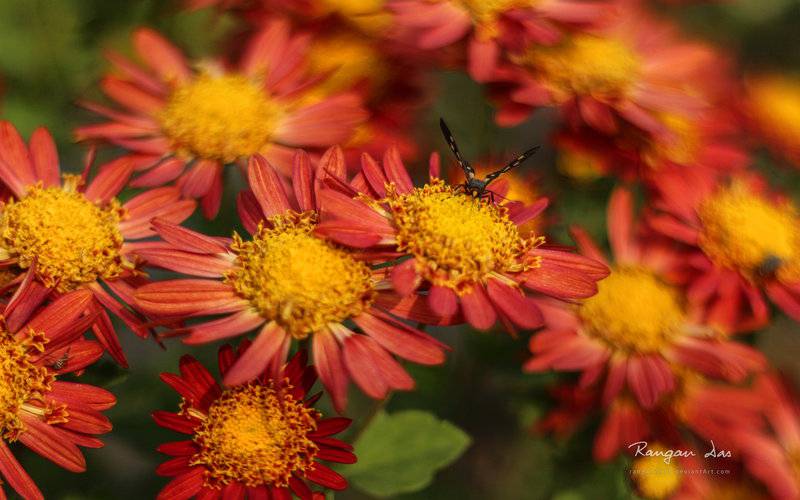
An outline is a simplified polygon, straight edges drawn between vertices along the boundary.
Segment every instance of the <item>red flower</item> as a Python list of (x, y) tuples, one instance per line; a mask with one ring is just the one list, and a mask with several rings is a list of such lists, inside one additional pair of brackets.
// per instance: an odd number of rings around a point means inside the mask
[[(158, 231), (167, 243), (157, 243), (139, 251), (149, 263), (203, 279), (181, 279), (148, 284), (136, 290), (136, 303), (149, 314), (165, 320), (221, 314), (226, 317), (188, 327), (184, 342), (192, 344), (208, 342), (262, 328), (252, 347), (226, 375), (225, 382), (231, 384), (248, 381), (270, 365), (277, 366), (284, 360), (293, 339), (311, 338), (313, 356), (322, 380), (340, 411), (346, 406), (348, 380), (352, 378), (370, 397), (383, 398), (391, 389), (411, 390), (415, 383), (391, 354), (422, 364), (443, 363), (445, 346), (426, 334), (396, 319), (395, 314), (423, 323), (445, 324), (457, 321), (457, 317), (439, 318), (417, 296), (401, 297), (391, 291), (385, 270), (374, 269), (351, 253), (314, 235), (320, 205), (335, 209), (336, 197), (320, 188), (326, 175), (342, 180), (346, 169), (340, 148), (328, 150), (315, 172), (306, 153), (298, 152), (295, 157), (292, 188), (295, 201), (291, 201), (277, 172), (262, 157), (255, 157), (247, 168), (252, 192), (241, 193), (239, 200), (240, 219), (252, 236), (249, 240), (234, 234), (234, 240), (213, 238), (170, 224), (155, 222)], [(354, 332), (350, 320), (364, 333)]]
[[(313, 493), (307, 481), (335, 490), (344, 490), (348, 481), (318, 460), (340, 463), (353, 463), (357, 460), (349, 444), (332, 437), (349, 426), (351, 420), (339, 417), (324, 419), (313, 406), (322, 394), (307, 396), (316, 379), (316, 373), (307, 363), (306, 351), (299, 351), (274, 377), (266, 372), (244, 385), (220, 386), (208, 370), (192, 356), (183, 356), (180, 361), (180, 376), (164, 372), (160, 378), (183, 397), (179, 412), (156, 411), (152, 415), (159, 426), (187, 435), (192, 439), (162, 444), (157, 450), (172, 457), (157, 468), (157, 474), (175, 478), (159, 492), (158, 498), (163, 500), (194, 497), (211, 499), (258, 498), (291, 499), (292, 493), (305, 500), (311, 500)], [(219, 367), (222, 377), (253, 347), (245, 340), (236, 353), (228, 344), (219, 349)]]
[[(629, 191), (619, 189), (613, 193), (608, 210), (609, 239), (616, 257), (610, 276), (599, 283), (599, 293), (578, 306), (542, 303), (547, 328), (531, 337), (530, 348), (534, 355), (524, 366), (529, 371), (561, 370), (582, 372), (582, 385), (590, 385), (604, 378), (603, 402), (608, 405), (627, 387), (642, 407), (653, 408), (664, 396), (676, 390), (675, 370), (688, 368), (711, 377), (740, 382), (751, 372), (763, 368), (765, 361), (760, 354), (747, 346), (729, 341), (720, 333), (698, 321), (693, 312), (685, 306), (680, 290), (666, 282), (664, 271), (675, 256), (662, 246), (647, 239), (636, 237), (632, 217), (632, 200)], [(584, 254), (598, 261), (605, 260), (597, 247), (583, 231), (576, 229), (573, 234)]]
[(724, 74), (725, 62), (715, 51), (705, 45), (687, 42), (678, 36), (674, 27), (653, 19), (642, 11), (626, 4), (609, 20), (596, 29), (570, 34), (552, 47), (528, 45), (523, 52), (510, 54), (492, 76), (495, 86), (494, 94), (500, 106), (496, 119), (499, 124), (509, 126), (525, 121), (534, 109), (544, 106), (557, 106), (573, 127), (587, 125), (613, 137), (622, 126), (632, 126), (652, 137), (667, 140), (672, 135), (661, 116), (691, 117), (706, 106), (725, 83), (719, 75)]
[[(33, 133), (28, 147), (10, 122), (0, 122), (0, 180), (10, 189), (12, 196), (0, 210), (0, 268), (11, 271), (15, 277), (3, 290), (19, 285), (19, 293), (29, 295), (35, 306), (53, 292), (57, 294), (77, 289), (90, 289), (95, 298), (89, 306), (99, 311), (93, 331), (117, 362), (125, 366), (125, 358), (105, 308), (121, 319), (141, 337), (149, 334), (138, 314), (122, 305), (132, 303), (132, 288), (143, 280), (137, 269), (136, 243), (131, 241), (154, 235), (149, 222), (155, 216), (177, 224), (189, 217), (196, 206), (192, 200), (180, 200), (180, 190), (170, 187), (149, 190), (121, 203), (115, 198), (126, 184), (133, 171), (133, 165), (126, 159), (119, 159), (100, 167), (98, 175), (86, 184), (89, 165), (83, 175), (60, 175), (59, 162), (54, 142), (48, 131), (40, 127)], [(104, 288), (103, 283), (117, 298)]]
[(428, 290), (427, 300), (432, 310), (442, 317), (449, 317), (461, 311), (472, 327), (485, 330), (493, 326), (498, 319), (512, 332), (516, 327), (533, 328), (541, 325), (541, 313), (531, 297), (531, 292), (568, 300), (587, 298), (596, 292), (596, 281), (607, 275), (607, 268), (594, 260), (555, 248), (543, 246), (544, 237), (520, 234), (519, 227), (540, 214), (548, 204), (544, 198), (531, 205), (516, 203), (500, 206), (485, 200), (477, 201), (439, 179), (438, 156), (432, 156), (430, 182), (422, 187), (414, 187), (400, 157), (390, 150), (381, 165), (367, 155), (362, 157), (362, 168), (349, 187), (341, 183), (323, 190), (322, 221), (315, 231), (335, 242), (384, 259), (409, 258), (390, 268), (392, 284), (401, 296), (414, 296), (416, 289)]
[(176, 179), (186, 197), (200, 197), (205, 216), (211, 217), (217, 213), (222, 193), (222, 171), (224, 165), (246, 160), (256, 154), (263, 154), (286, 172), (290, 171), (292, 147), (326, 147), (346, 140), (366, 117), (358, 96), (351, 93), (338, 94), (311, 104), (303, 102), (303, 90), (315, 82), (302, 71), (310, 40), (307, 36), (291, 35), (288, 23), (282, 20), (271, 20), (249, 40), (240, 61), (234, 65), (226, 65), (220, 61), (205, 64), (200, 71), (194, 71), (179, 50), (155, 32), (142, 28), (133, 35), (136, 51), (147, 67), (143, 68), (112, 52), (109, 57), (121, 76), (109, 75), (102, 82), (102, 90), (126, 110), (117, 110), (93, 103), (84, 104), (87, 108), (109, 119), (106, 123), (81, 127), (75, 131), (78, 138), (100, 140), (129, 150), (128, 158), (141, 170), (148, 170), (130, 183), (133, 187), (158, 186)]
[[(18, 291), (3, 309), (0, 324), (0, 372), (3, 380), (0, 395), (0, 473), (7, 484), (26, 500), (43, 498), (42, 494), (12, 453), (8, 444), (18, 441), (36, 453), (72, 472), (83, 472), (87, 466), (79, 447), (99, 448), (104, 444), (92, 435), (107, 433), (112, 425), (101, 412), (112, 407), (117, 402), (111, 393), (94, 386), (57, 380), (57, 376), (82, 370), (102, 356), (104, 348), (96, 342), (85, 340), (80, 336), (95, 322), (96, 312), (91, 312), (92, 294), (86, 290), (78, 290), (62, 296), (37, 311), (39, 300)], [(0, 489), (0, 497), (6, 494)]]
[(600, 2), (587, 2), (571, 0), (548, 0), (533, 2), (514, 0), (491, 1), (483, 0), (390, 0), (388, 6), (394, 12), (393, 25), (398, 37), (424, 49), (440, 49), (468, 39), (468, 70), (471, 76), (478, 81), (484, 81), (492, 76), (503, 49), (516, 50), (529, 44), (551, 45), (561, 39), (565, 29), (592, 25), (599, 20), (607, 7)]
[(722, 176), (703, 169), (674, 169), (659, 176), (653, 187), (657, 195), (655, 205), (660, 211), (649, 217), (648, 223), (657, 231), (687, 246), (689, 253), (676, 268), (687, 286), (689, 299), (705, 308), (705, 322), (733, 331), (756, 329), (766, 324), (769, 314), (764, 293), (789, 316), (800, 321), (800, 219), (793, 204), (782, 196), (769, 193), (766, 182), (754, 172)]

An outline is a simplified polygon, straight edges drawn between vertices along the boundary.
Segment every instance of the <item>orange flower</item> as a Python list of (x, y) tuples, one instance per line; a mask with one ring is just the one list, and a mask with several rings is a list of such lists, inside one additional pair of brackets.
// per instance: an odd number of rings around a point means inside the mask
[(303, 102), (301, 90), (314, 82), (302, 70), (310, 42), (309, 36), (292, 35), (287, 21), (272, 20), (250, 38), (238, 64), (227, 65), (220, 61), (202, 63), (199, 70), (193, 70), (180, 51), (155, 32), (140, 28), (134, 35), (135, 50), (146, 65), (146, 70), (114, 53), (108, 55), (119, 74), (106, 76), (102, 83), (103, 92), (126, 109), (117, 111), (95, 103), (85, 103), (87, 108), (109, 119), (107, 122), (78, 128), (75, 135), (82, 140), (99, 140), (129, 150), (128, 157), (138, 170), (148, 170), (131, 182), (132, 187), (158, 186), (176, 179), (185, 196), (200, 198), (204, 214), (210, 218), (217, 213), (221, 199), (223, 166), (248, 159), (255, 154), (264, 154), (288, 175), (293, 147), (325, 147), (346, 140), (366, 117), (359, 97), (352, 93), (342, 93), (309, 105)]
[[(385, 270), (374, 268), (348, 251), (315, 235), (320, 206), (335, 202), (320, 186), (333, 178), (343, 183), (345, 168), (341, 149), (335, 148), (326, 152), (315, 172), (306, 153), (300, 151), (295, 156), (292, 187), (295, 203), (290, 199), (277, 172), (259, 155), (249, 162), (248, 176), (252, 190), (239, 195), (239, 213), (243, 224), (252, 235), (248, 240), (235, 234), (232, 241), (209, 237), (168, 223), (154, 222), (165, 243), (157, 243), (139, 252), (151, 264), (202, 278), (165, 281), (146, 285), (136, 290), (136, 303), (148, 314), (166, 320), (226, 313), (224, 318), (188, 326), (184, 343), (203, 343), (261, 329), (251, 349), (224, 375), (227, 385), (250, 380), (271, 364), (275, 368), (285, 359), (292, 340), (311, 338), (313, 356), (322, 381), (340, 410), (346, 406), (348, 380), (352, 378), (369, 397), (382, 398), (392, 389), (411, 390), (415, 383), (391, 354), (422, 364), (443, 363), (445, 346), (429, 336), (397, 319), (396, 314), (419, 322), (445, 324), (459, 320), (455, 317), (441, 318), (429, 310), (424, 301), (414, 296), (401, 298), (391, 291)], [(364, 332), (356, 334), (350, 322)]]
[[(610, 276), (599, 283), (599, 292), (577, 307), (543, 303), (546, 328), (531, 338), (529, 347), (534, 355), (524, 366), (527, 371), (563, 370), (582, 372), (582, 384), (593, 384), (605, 376), (603, 400), (607, 405), (627, 388), (643, 408), (652, 408), (665, 396), (675, 391), (677, 384), (674, 367), (688, 368), (711, 377), (740, 382), (751, 372), (762, 368), (765, 362), (758, 352), (744, 345), (728, 341), (722, 334), (698, 321), (691, 309), (687, 308), (680, 290), (665, 280), (669, 262), (676, 257), (657, 243), (635, 236), (632, 218), (632, 200), (629, 191), (618, 189), (613, 193), (608, 210), (609, 238), (616, 257)], [(585, 255), (601, 262), (604, 258), (590, 238), (578, 228), (572, 232)]]
[[(180, 190), (170, 187), (155, 189), (139, 194), (122, 204), (115, 198), (125, 185), (133, 171), (132, 163), (124, 158), (101, 166), (98, 174), (86, 184), (89, 166), (82, 176), (60, 174), (58, 157), (52, 137), (43, 127), (33, 133), (28, 147), (10, 122), (0, 122), (0, 180), (10, 189), (12, 196), (0, 209), (0, 268), (10, 271), (15, 277), (3, 290), (19, 285), (18, 294), (28, 294), (42, 302), (51, 292), (62, 293), (77, 289), (89, 289), (95, 297), (90, 306), (99, 312), (92, 330), (117, 362), (126, 366), (125, 357), (105, 308), (116, 315), (140, 336), (149, 336), (138, 314), (122, 305), (132, 303), (132, 286), (142, 281), (142, 275), (137, 271), (136, 240), (153, 235), (149, 222), (154, 216), (178, 223), (189, 217), (196, 206), (192, 200), (180, 200)], [(119, 298), (114, 297), (103, 284)]]
[(388, 0), (389, 8), (394, 11), (393, 26), (398, 37), (423, 49), (442, 49), (468, 38), (468, 70), (471, 76), (478, 81), (485, 81), (493, 75), (502, 49), (516, 50), (525, 45), (550, 45), (560, 40), (567, 29), (592, 25), (601, 18), (607, 6), (600, 2), (585, 2), (570, 0), (545, 0), (533, 2), (522, 0)]
[[(112, 407), (116, 401), (112, 394), (95, 386), (56, 380), (59, 375), (82, 370), (100, 358), (104, 348), (96, 342), (85, 340), (80, 337), (94, 321), (96, 312), (91, 312), (92, 294), (85, 290), (78, 290), (59, 297), (50, 304), (36, 311), (39, 301), (33, 296), (17, 293), (3, 309), (0, 324), (0, 373), (3, 381), (0, 396), (0, 473), (7, 484), (26, 500), (43, 499), (42, 494), (12, 453), (9, 444), (18, 441), (36, 453), (72, 472), (83, 472), (87, 466), (79, 447), (99, 448), (104, 444), (92, 435), (107, 433), (112, 425), (101, 412)], [(6, 494), (0, 489), (0, 497)]]
[(800, 219), (793, 204), (782, 196), (769, 193), (765, 180), (753, 172), (723, 176), (703, 169), (672, 169), (659, 176), (653, 187), (657, 194), (656, 206), (661, 210), (648, 218), (648, 223), (657, 231), (687, 246), (689, 254), (682, 259), (677, 269), (688, 288), (688, 299), (706, 308), (705, 322), (733, 331), (744, 331), (759, 328), (767, 323), (769, 315), (764, 293), (789, 316), (800, 321)]
[(685, 41), (676, 34), (674, 27), (655, 20), (641, 10), (626, 5), (600, 28), (566, 35), (559, 43), (552, 46), (528, 45), (522, 53), (511, 53), (491, 77), (497, 84), (494, 94), (500, 107), (495, 120), (501, 125), (510, 126), (525, 120), (534, 109), (543, 106), (558, 106), (562, 114), (574, 128), (585, 124), (610, 136), (616, 135), (621, 126), (632, 126), (652, 137), (669, 138), (671, 133), (662, 119), (663, 114), (690, 117), (709, 104), (710, 95), (721, 85), (719, 75), (709, 78), (709, 74), (723, 73), (724, 61), (709, 46)]
[[(290, 499), (293, 493), (302, 499), (312, 499), (312, 491), (306, 480), (334, 490), (344, 490), (348, 483), (342, 476), (317, 460), (348, 464), (357, 461), (350, 445), (331, 436), (347, 429), (350, 419), (338, 417), (323, 419), (320, 412), (312, 407), (322, 394), (308, 395), (318, 376), (307, 363), (306, 351), (300, 351), (274, 376), (266, 372), (248, 384), (221, 387), (205, 367), (191, 356), (183, 356), (180, 361), (180, 375), (165, 373), (160, 377), (183, 397), (178, 414), (159, 410), (153, 413), (154, 420), (162, 427), (189, 435), (192, 439), (162, 444), (157, 450), (174, 457), (157, 467), (157, 474), (175, 478), (157, 495), (160, 500), (194, 497), (231, 499), (240, 498), (261, 498)], [(233, 365), (253, 347), (245, 340), (236, 353), (228, 344), (219, 349), (219, 368), (223, 378)]]
[(432, 156), (429, 184), (415, 188), (398, 154), (390, 150), (384, 157), (382, 166), (366, 154), (362, 159), (362, 168), (350, 187), (341, 183), (322, 190), (323, 202), (322, 221), (315, 231), (335, 242), (384, 259), (408, 258), (390, 268), (392, 284), (401, 296), (413, 296), (417, 289), (428, 290), (427, 300), (432, 310), (443, 317), (449, 317), (461, 311), (472, 327), (487, 330), (499, 319), (509, 331), (541, 326), (541, 314), (530, 295), (536, 293), (571, 300), (586, 298), (596, 293), (596, 281), (607, 275), (607, 268), (596, 261), (555, 248), (546, 247), (542, 236), (521, 234), (519, 227), (539, 215), (547, 205), (546, 198), (529, 205), (517, 203), (510, 207), (496, 205), (486, 200), (476, 200), (440, 179), (438, 156)]

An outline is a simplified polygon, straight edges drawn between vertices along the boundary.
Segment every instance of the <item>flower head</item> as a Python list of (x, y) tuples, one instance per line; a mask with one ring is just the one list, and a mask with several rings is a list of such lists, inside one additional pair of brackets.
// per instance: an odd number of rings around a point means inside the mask
[[(61, 174), (53, 138), (45, 129), (35, 130), (28, 146), (9, 122), (0, 122), (0, 180), (11, 190), (11, 197), (0, 208), (0, 267), (14, 276), (10, 283), (44, 301), (49, 293), (58, 294), (79, 289), (90, 289), (95, 297), (91, 307), (101, 310), (94, 331), (113, 357), (124, 366), (126, 360), (104, 308), (118, 316), (140, 336), (149, 335), (140, 316), (122, 303), (131, 304), (130, 288), (143, 279), (138, 267), (135, 240), (153, 235), (149, 222), (152, 217), (160, 217), (178, 223), (189, 217), (196, 205), (192, 200), (181, 200), (179, 189), (168, 187), (155, 189), (136, 195), (123, 204), (115, 198), (126, 184), (133, 171), (133, 165), (127, 160), (116, 160), (100, 167), (97, 175), (87, 183), (88, 166), (84, 176)], [(104, 288), (103, 284), (121, 299), (122, 304)]]
[(419, 297), (400, 297), (391, 291), (385, 270), (371, 268), (369, 259), (359, 258), (347, 249), (317, 236), (321, 205), (334, 205), (338, 200), (328, 197), (320, 187), (332, 177), (344, 183), (344, 161), (340, 148), (328, 150), (315, 171), (306, 152), (296, 153), (292, 186), (295, 202), (290, 202), (281, 179), (271, 165), (260, 157), (253, 158), (247, 171), (252, 191), (243, 192), (238, 202), (241, 220), (251, 235), (246, 238), (235, 234), (232, 240), (213, 238), (167, 223), (153, 222), (166, 244), (159, 242), (138, 251), (149, 263), (203, 279), (181, 279), (148, 284), (136, 290), (136, 303), (147, 313), (157, 318), (176, 319), (227, 313), (223, 319), (194, 324), (181, 331), (185, 343), (203, 343), (262, 328), (252, 347), (224, 377), (227, 384), (249, 381), (268, 366), (277, 366), (284, 360), (293, 339), (311, 339), (312, 350), (323, 384), (328, 388), (339, 410), (345, 407), (347, 383), (351, 377), (370, 397), (383, 398), (391, 389), (411, 389), (415, 383), (391, 354), (422, 364), (443, 363), (445, 345), (401, 321), (398, 316), (425, 323), (445, 323), (457, 321), (455, 316), (442, 318), (431, 312)]
[(725, 68), (724, 62), (711, 48), (679, 39), (674, 29), (627, 5), (598, 28), (566, 35), (556, 44), (546, 46), (531, 44), (519, 52), (511, 52), (491, 77), (497, 86), (496, 99), (500, 105), (496, 121), (502, 125), (513, 125), (527, 118), (533, 109), (543, 106), (558, 106), (562, 114), (573, 127), (585, 125), (613, 137), (623, 128), (630, 127), (662, 142), (675, 141), (677, 137), (665, 121), (665, 117), (691, 118), (707, 105), (721, 85), (716, 80), (722, 78), (707, 78), (709, 67)]
[[(764, 360), (757, 352), (745, 346), (726, 340), (723, 335), (699, 321), (679, 288), (668, 281), (669, 261), (675, 258), (665, 247), (636, 236), (632, 220), (632, 198), (627, 191), (617, 190), (612, 196), (608, 213), (610, 241), (616, 256), (610, 276), (599, 283), (599, 292), (577, 307), (558, 304), (545, 305), (546, 329), (531, 338), (530, 346), (534, 356), (525, 366), (528, 371), (557, 370), (577, 370), (583, 373), (583, 384), (593, 384), (605, 375), (603, 399), (607, 405), (627, 387), (641, 406), (652, 409), (665, 395), (675, 392), (677, 385), (675, 369), (687, 367), (711, 377), (740, 382), (751, 372), (763, 368)], [(574, 234), (584, 253), (598, 259), (603, 258), (594, 244), (582, 230), (576, 229)]]
[(125, 110), (118, 110), (88, 102), (85, 107), (110, 120), (103, 123), (81, 127), (75, 131), (78, 139), (101, 141), (129, 150), (127, 157), (144, 173), (132, 181), (133, 187), (156, 186), (177, 179), (185, 197), (201, 198), (204, 212), (209, 217), (217, 213), (221, 197), (223, 166), (250, 158), (255, 154), (264, 154), (288, 173), (291, 162), (291, 146), (324, 147), (346, 140), (366, 117), (359, 97), (353, 93), (340, 93), (309, 103), (303, 102), (301, 89), (312, 83), (303, 70), (309, 50), (309, 37), (291, 34), (287, 21), (269, 20), (248, 42), (241, 60), (236, 64), (227, 64), (221, 61), (203, 63), (193, 70), (180, 51), (154, 31), (140, 28), (134, 35), (135, 50), (147, 67), (141, 67), (116, 54), (108, 56), (120, 75), (109, 75), (102, 82), (102, 90)]
[(460, 311), (471, 325), (480, 329), (489, 329), (499, 318), (510, 331), (515, 327), (534, 328), (541, 324), (540, 312), (529, 296), (530, 291), (566, 299), (587, 298), (596, 292), (595, 282), (606, 275), (606, 267), (593, 260), (544, 246), (544, 237), (521, 233), (519, 227), (537, 216), (547, 206), (544, 198), (530, 205), (515, 203), (507, 206), (473, 198), (438, 178), (438, 157), (434, 157), (432, 175), (428, 183), (420, 187), (414, 187), (398, 155), (389, 151), (381, 166), (369, 156), (362, 157), (362, 170), (351, 188), (331, 187), (323, 191), (323, 196), (335, 201), (337, 209), (326, 211), (323, 203), (322, 221), (316, 232), (338, 243), (389, 259), (406, 259), (391, 267), (391, 278), (395, 289), (402, 295), (412, 294), (418, 289), (429, 289), (427, 299), (432, 309), (446, 318)]
[(116, 404), (114, 396), (103, 389), (88, 385), (56, 380), (60, 375), (78, 371), (95, 362), (103, 353), (103, 348), (99, 343), (82, 339), (82, 334), (92, 325), (96, 313), (85, 313), (91, 310), (92, 294), (84, 289), (63, 295), (37, 311), (38, 302), (31, 296), (16, 295), (4, 308), (0, 328), (0, 376), (3, 382), (0, 392), (0, 473), (7, 484), (25, 499), (42, 499), (42, 494), (14, 456), (8, 445), (18, 441), (43, 457), (73, 472), (83, 472), (86, 465), (78, 446), (97, 448), (104, 444), (93, 436), (111, 431), (111, 423), (100, 413)]
[[(325, 419), (312, 406), (319, 396), (307, 396), (316, 379), (313, 368), (308, 366), (305, 352), (300, 350), (277, 374), (264, 373), (254, 380), (241, 385), (220, 386), (206, 368), (191, 356), (181, 357), (179, 375), (164, 373), (161, 379), (175, 389), (183, 398), (178, 414), (158, 410), (152, 415), (160, 426), (191, 436), (190, 440), (162, 444), (158, 450), (173, 457), (158, 467), (157, 473), (175, 478), (158, 494), (161, 499), (199, 495), (205, 492), (221, 494), (222, 498), (231, 498), (246, 490), (250, 496), (263, 495), (279, 498), (295, 495), (310, 499), (312, 492), (306, 481), (336, 490), (346, 489), (347, 480), (317, 460), (352, 464), (356, 459), (351, 446), (331, 436), (347, 428), (350, 419), (340, 418)], [(243, 342), (237, 352), (228, 344), (219, 349), (219, 371), (224, 376), (235, 362), (254, 347), (248, 342)]]
[[(661, 211), (650, 216), (647, 222), (657, 231), (686, 245), (690, 253), (677, 268), (683, 282), (688, 285), (690, 299), (705, 308), (708, 322), (732, 331), (750, 330), (765, 324), (769, 316), (763, 293), (793, 318), (800, 319), (800, 260), (800, 221), (793, 203), (782, 196), (769, 193), (764, 180), (751, 172), (725, 176), (699, 169), (691, 172), (672, 170), (662, 175), (654, 186)], [(684, 188), (688, 185), (694, 186), (690, 191)]]
[(532, 1), (528, 0), (393, 0), (388, 5), (394, 12), (393, 24), (397, 37), (410, 42), (423, 49), (440, 49), (468, 39), (468, 69), (471, 76), (480, 82), (488, 79), (495, 71), (501, 49), (516, 51), (526, 44), (550, 45), (562, 38), (563, 34), (571, 28), (591, 26), (601, 18), (606, 8), (599, 2), (574, 2), (559, 0)]

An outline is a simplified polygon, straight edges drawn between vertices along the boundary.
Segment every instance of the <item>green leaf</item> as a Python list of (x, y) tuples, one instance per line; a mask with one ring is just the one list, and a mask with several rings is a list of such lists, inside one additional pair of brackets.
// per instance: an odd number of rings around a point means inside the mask
[(431, 413), (414, 410), (409, 410), (390, 414), (380, 412), (354, 445), (359, 461), (344, 471), (355, 485), (371, 495), (382, 497), (421, 490), (431, 483), (436, 472), (459, 458), (471, 442), (470, 437), (460, 429), (449, 422), (441, 420)]

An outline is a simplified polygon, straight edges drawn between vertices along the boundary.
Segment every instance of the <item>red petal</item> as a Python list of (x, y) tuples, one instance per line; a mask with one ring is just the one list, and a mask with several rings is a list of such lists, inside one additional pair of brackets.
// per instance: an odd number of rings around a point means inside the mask
[(227, 253), (227, 248), (218, 238), (214, 238), (178, 225), (159, 219), (155, 219), (150, 222), (161, 237), (166, 241), (182, 250), (197, 253), (207, 253), (211, 254), (220, 253)]
[(306, 478), (322, 486), (335, 490), (343, 490), (347, 488), (347, 482), (344, 477), (343, 477), (326, 466), (316, 462), (314, 468), (306, 472)]
[(39, 418), (26, 412), (21, 412), (20, 416), (28, 429), (20, 435), (19, 440), (30, 449), (43, 457), (73, 472), (83, 472), (86, 468), (86, 462), (78, 447), (64, 438), (58, 430), (40, 421)]
[(481, 330), (486, 330), (492, 327), (496, 321), (497, 317), (494, 307), (483, 289), (482, 285), (479, 284), (474, 286), (470, 292), (461, 296), (462, 311), (469, 324), (475, 328)]
[(5, 479), (9, 484), (19, 495), (28, 500), (44, 499), (42, 494), (33, 481), (21, 465), (16, 459), (4, 441), (0, 439), (0, 472)]
[(525, 296), (523, 292), (517, 288), (512, 287), (495, 279), (489, 279), (487, 285), (488, 294), (495, 306), (507, 316), (517, 325), (522, 328), (531, 329), (542, 326), (544, 319), (541, 312), (536, 305), (534, 301)]
[(440, 342), (422, 332), (413, 329), (398, 322), (394, 322), (388, 317), (381, 319), (371, 314), (363, 314), (353, 320), (357, 325), (386, 349), (401, 357), (420, 364), (433, 365), (439, 364), (445, 361), (444, 346)]
[(400, 194), (407, 193), (413, 191), (413, 184), (407, 170), (402, 162), (399, 151), (396, 146), (391, 146), (386, 152), (383, 159), (383, 165), (386, 176), (390, 182), (394, 182)]
[(295, 197), (299, 205), (300, 211), (305, 211), (312, 210), (316, 208), (314, 197), (314, 175), (308, 154), (302, 150), (296, 150), (293, 160), (292, 181)]
[(205, 468), (201, 467), (193, 467), (187, 472), (178, 476), (170, 482), (161, 490), (157, 496), (158, 500), (186, 500), (196, 495), (203, 489)]
[(217, 314), (242, 310), (248, 308), (248, 303), (237, 295), (230, 285), (218, 281), (198, 279), (186, 279), (184, 280), (171, 280), (148, 284), (141, 287), (135, 292), (135, 304), (144, 311), (160, 316), (176, 316), (202, 314), (204, 315)]
[(191, 73), (183, 55), (179, 50), (157, 32), (147, 28), (139, 28), (133, 35), (134, 46), (138, 55), (158, 76), (162, 81), (173, 84), (186, 82), (190, 79)]
[(39, 127), (35, 130), (31, 136), (30, 141), (30, 153), (36, 177), (41, 181), (45, 187), (60, 186), (60, 176), (59, 161), (56, 146), (50, 133), (44, 128)]
[(254, 195), (260, 206), (265, 217), (270, 217), (276, 215), (282, 214), (291, 209), (282, 181), (276, 172), (266, 159), (259, 155), (255, 155), (249, 159), (247, 174), (250, 186)]
[(420, 281), (416, 271), (416, 261), (413, 259), (409, 259), (393, 267), (391, 271), (391, 280), (394, 288), (400, 296), (406, 296), (414, 292)]
[(368, 395), (377, 399), (383, 399), (390, 389), (400, 389), (409, 390), (413, 388), (414, 382), (401, 366), (382, 347), (369, 337), (362, 335), (350, 335), (344, 342), (344, 356), (348, 372), (358, 386)]
[(348, 375), (343, 362), (341, 350), (335, 336), (329, 332), (316, 332), (313, 337), (313, 345), (312, 349), (314, 364), (323, 384), (330, 394), (335, 408), (340, 413), (347, 407), (347, 395)]
[(252, 344), (237, 360), (224, 376), (223, 382), (229, 386), (237, 385), (250, 381), (262, 373), (280, 351), (287, 336), (286, 332), (275, 322), (270, 322), (264, 326)]

